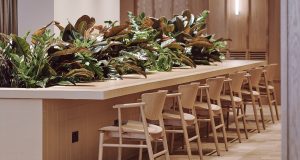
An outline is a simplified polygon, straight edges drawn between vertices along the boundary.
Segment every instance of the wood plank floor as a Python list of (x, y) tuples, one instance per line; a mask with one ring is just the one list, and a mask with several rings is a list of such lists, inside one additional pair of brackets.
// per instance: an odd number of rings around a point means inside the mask
[[(270, 120), (269, 109), (266, 105), (264, 108), (264, 112), (266, 119), (267, 128), (259, 133), (255, 129), (255, 124), (254, 119), (252, 115), (253, 112), (252, 107), (249, 106), (247, 109), (248, 128), (251, 130), (249, 135), (249, 139), (246, 139), (242, 131), (242, 143), (240, 143), (234, 139), (236, 136), (235, 129), (228, 129), (228, 135), (229, 139), (232, 139), (231, 143), (229, 145), (229, 150), (230, 151), (226, 152), (223, 144), (220, 144), (221, 150), (221, 156), (216, 155), (215, 151), (213, 151), (214, 147), (213, 141), (211, 139), (201, 138), (203, 143), (203, 147), (205, 155), (204, 158), (206, 160), (281, 160), (281, 124), (277, 120), (274, 125)], [(171, 156), (171, 160), (188, 160), (185, 150), (177, 149)], [(193, 153), (194, 154), (193, 159), (198, 160), (200, 156), (197, 156), (196, 147), (195, 143), (191, 147), (195, 149)], [(159, 160), (165, 160), (164, 156), (156, 159)], [(235, 128), (232, 124), (230, 128)], [(221, 141), (221, 133), (219, 133), (220, 139)]]

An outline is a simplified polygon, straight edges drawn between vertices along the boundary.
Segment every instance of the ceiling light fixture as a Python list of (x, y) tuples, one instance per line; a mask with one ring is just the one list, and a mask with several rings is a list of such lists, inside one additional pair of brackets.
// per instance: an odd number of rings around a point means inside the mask
[(235, 0), (235, 15), (239, 15), (240, 13), (240, 0)]

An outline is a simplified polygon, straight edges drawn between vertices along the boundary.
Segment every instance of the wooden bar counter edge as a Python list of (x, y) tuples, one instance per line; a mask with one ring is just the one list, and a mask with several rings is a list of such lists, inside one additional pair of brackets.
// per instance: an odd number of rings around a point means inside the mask
[[(56, 86), (48, 88), (29, 89), (17, 88), (0, 88), (0, 159), (11, 160), (21, 159), (40, 160), (97, 160), (98, 150), (98, 134), (97, 130), (102, 126), (111, 124), (117, 117), (116, 111), (112, 109), (112, 105), (119, 103), (124, 103), (135, 102), (141, 93), (148, 91), (175, 86), (181, 84), (226, 74), (258, 67), (266, 64), (266, 61), (242, 60), (226, 60), (213, 66), (198, 66), (194, 69), (186, 68), (175, 69), (171, 72), (161, 72), (149, 74), (146, 79), (139, 75), (126, 75), (123, 80), (112, 80), (101, 82), (82, 83), (75, 86)], [(104, 151), (106, 159), (115, 159), (116, 150), (111, 149)], [(137, 118), (133, 110), (124, 111), (124, 118)], [(78, 141), (74, 141), (74, 136), (78, 136)], [(127, 153), (136, 152), (128, 149)]]

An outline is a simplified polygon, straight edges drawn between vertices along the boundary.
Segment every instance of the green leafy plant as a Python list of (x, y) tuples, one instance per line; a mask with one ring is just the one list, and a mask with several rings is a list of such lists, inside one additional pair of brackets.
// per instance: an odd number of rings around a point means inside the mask
[[(205, 30), (206, 26), (206, 20), (209, 14), (209, 11), (204, 11), (197, 17), (187, 10), (169, 20), (164, 17), (156, 18), (148, 17), (143, 13), (136, 16), (129, 12), (129, 21), (124, 24), (119, 24), (115, 21), (106, 21), (104, 25), (96, 25), (95, 18), (84, 15), (78, 19), (74, 25), (69, 22), (66, 26), (62, 26), (59, 22), (53, 21), (33, 33), (31, 37), (31, 44), (27, 40), (29, 33), (22, 37), (15, 35), (10, 35), (0, 34), (0, 87), (47, 87), (57, 85), (64, 85), (75, 84), (78, 82), (84, 82), (111, 79), (121, 79), (122, 75), (136, 73), (147, 77), (147, 71), (171, 71), (173, 67), (189, 66), (192, 68), (199, 64), (204, 64), (208, 65), (217, 61), (221, 62), (224, 58), (222, 51), (226, 50), (226, 43), (227, 39), (214, 39), (214, 35), (208, 35)], [(60, 29), (60, 35), (56, 36), (47, 28), (53, 25)]]

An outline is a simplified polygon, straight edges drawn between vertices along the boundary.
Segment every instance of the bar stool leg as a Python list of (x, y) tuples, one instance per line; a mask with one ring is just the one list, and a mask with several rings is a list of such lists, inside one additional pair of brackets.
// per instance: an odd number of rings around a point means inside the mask
[(217, 154), (219, 157), (220, 155), (220, 150), (218, 144), (218, 139), (217, 135), (218, 137), (217, 132), (215, 126), (215, 121), (213, 115), (212, 115), (210, 119), (211, 119), (210, 122), (211, 122), (211, 126), (213, 133), (214, 140), (216, 148)]
[[(139, 148), (139, 160), (142, 160), (143, 156), (143, 148)], [(140, 145), (143, 145), (143, 141), (140, 141)]]
[(187, 147), (187, 151), (189, 160), (193, 159), (192, 158), (191, 148), (188, 135), (186, 123), (183, 121), (183, 129), (185, 142)]
[(266, 129), (264, 117), (262, 104), (261, 99), (261, 98), (259, 95), (258, 100), (260, 110), (261, 118), (264, 131)]
[(151, 142), (148, 136), (146, 139), (147, 148), (148, 150), (149, 160), (154, 160), (154, 156)]
[[(273, 111), (272, 107), (271, 94), (269, 89), (267, 88), (266, 88), (267, 94), (268, 104), (270, 109), (271, 117), (273, 124), (275, 123)], [(265, 86), (267, 87), (269, 86)]]
[(122, 148), (120, 146), (118, 149), (118, 160), (122, 160)]
[(104, 134), (103, 132), (100, 132), (99, 145), (99, 151), (98, 160), (102, 160), (103, 158), (103, 148)]
[(248, 131), (247, 127), (246, 118), (243, 107), (245, 106), (241, 105), (241, 113), (243, 122), (244, 130), (246, 138), (247, 140), (248, 138)]
[(220, 115), (221, 119), (221, 123), (223, 124), (222, 130), (225, 147), (225, 150), (228, 151), (228, 147), (227, 138), (226, 128), (224, 120), (223, 112), (224, 111), (220, 110), (221, 114)]
[[(203, 156), (202, 147), (200, 136), (199, 125), (197, 119), (195, 121), (195, 132), (197, 133), (194, 133), (198, 136), (197, 139), (198, 151), (200, 156), (200, 160), (203, 160)], [(196, 114), (196, 112), (194, 108), (193, 111), (192, 110), (194, 116), (197, 117)]]
[(237, 110), (236, 112), (236, 107), (233, 107), (234, 121), (235, 121), (236, 129), (239, 141), (240, 144), (241, 142), (241, 136), (239, 124), (238, 119)]
[(280, 119), (278, 109), (277, 101), (275, 89), (272, 91), (272, 93), (275, 107), (275, 109), (278, 122)]
[(256, 124), (258, 132), (259, 133), (260, 133), (260, 129), (259, 124), (257, 113), (256, 105), (253, 95), (251, 95), (252, 103), (254, 114)]

